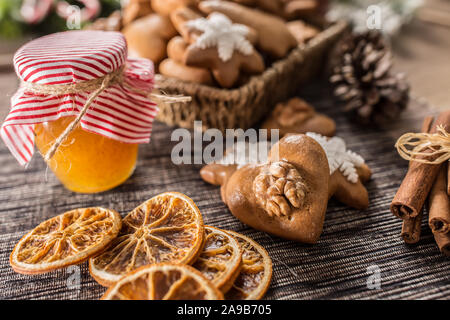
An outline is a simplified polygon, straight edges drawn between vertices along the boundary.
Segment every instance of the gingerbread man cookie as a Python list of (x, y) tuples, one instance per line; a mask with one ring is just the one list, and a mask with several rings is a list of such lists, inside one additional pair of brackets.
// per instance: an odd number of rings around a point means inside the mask
[(316, 113), (313, 107), (305, 101), (299, 98), (293, 98), (288, 101), (289, 102), (277, 104), (271, 115), (266, 119), (262, 126), (263, 129), (268, 129), (268, 136), (270, 136), (271, 129), (279, 129), (280, 136), (283, 136), (289, 133), (298, 133), (315, 132), (327, 136), (334, 136), (336, 129), (336, 124), (332, 119), (320, 113)]
[(284, 20), (276, 16), (257, 10), (243, 6), (233, 2), (213, 0), (203, 1), (199, 4), (200, 10), (208, 14), (215, 12), (219, 12), (224, 14), (234, 22), (248, 26), (254, 29), (258, 34), (258, 45), (260, 49), (268, 53), (276, 58), (280, 58), (285, 57), (289, 50), (297, 46), (297, 41), (287, 28)]
[(205, 166), (200, 173), (203, 179), (212, 184), (221, 185), (221, 192), (222, 198), (234, 216), (249, 226), (284, 238), (307, 243), (316, 243), (322, 231), (328, 200), (333, 194), (339, 200), (356, 208), (365, 208), (368, 204), (367, 192), (361, 182), (370, 179), (370, 169), (364, 164), (364, 160), (359, 156), (346, 149), (341, 140), (329, 140), (321, 135), (313, 134), (287, 135), (271, 148), (267, 162), (260, 164), (235, 165), (218, 163)]

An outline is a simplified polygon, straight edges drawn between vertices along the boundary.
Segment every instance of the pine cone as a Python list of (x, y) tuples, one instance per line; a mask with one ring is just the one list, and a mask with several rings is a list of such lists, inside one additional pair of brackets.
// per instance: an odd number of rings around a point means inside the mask
[(403, 74), (392, 72), (392, 57), (390, 48), (379, 31), (369, 31), (361, 34), (352, 34), (338, 44), (334, 53), (336, 62), (332, 69), (332, 75), (329, 80), (334, 86), (334, 95), (345, 104), (344, 111), (353, 113), (359, 121), (365, 124), (373, 123), (380, 124), (397, 118), (402, 111), (406, 109), (409, 99), (409, 86)]

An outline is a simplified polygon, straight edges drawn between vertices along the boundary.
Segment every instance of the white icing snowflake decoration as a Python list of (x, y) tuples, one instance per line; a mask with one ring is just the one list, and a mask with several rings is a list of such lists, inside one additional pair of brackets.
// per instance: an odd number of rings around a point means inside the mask
[(201, 49), (205, 49), (213, 47), (217, 47), (219, 58), (224, 62), (229, 61), (232, 57), (235, 50), (245, 55), (249, 55), (253, 53), (253, 46), (246, 38), (249, 32), (249, 30), (247, 26), (240, 24), (233, 24), (231, 20), (226, 16), (220, 13), (214, 12), (207, 18), (200, 18), (186, 22), (186, 26), (191, 29), (203, 32), (203, 34), (197, 38), (195, 45)]
[(349, 182), (356, 183), (358, 180), (358, 175), (355, 167), (359, 167), (365, 163), (364, 159), (359, 155), (351, 151), (346, 149), (346, 145), (343, 139), (338, 137), (328, 138), (316, 133), (308, 132), (306, 135), (314, 139), (321, 145), (325, 152), (327, 156), (329, 164), (330, 170), (330, 175), (339, 169)]

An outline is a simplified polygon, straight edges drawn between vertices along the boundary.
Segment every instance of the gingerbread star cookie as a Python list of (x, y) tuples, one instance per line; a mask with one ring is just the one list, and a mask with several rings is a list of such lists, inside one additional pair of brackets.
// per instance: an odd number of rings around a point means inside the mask
[(236, 3), (225, 1), (212, 0), (208, 1), (202, 1), (199, 5), (200, 10), (208, 14), (215, 12), (223, 13), (235, 23), (243, 24), (252, 28), (258, 33), (258, 45), (260, 49), (276, 58), (280, 58), (285, 57), (289, 50), (297, 46), (297, 41), (287, 28), (284, 20), (276, 16), (257, 10), (240, 5)]
[(248, 34), (249, 30), (246, 26), (238, 24), (234, 24), (225, 15), (218, 13), (213, 13), (207, 18), (201, 18), (187, 21), (185, 24), (191, 30), (195, 30), (201, 33), (195, 40), (186, 50), (183, 61), (186, 66), (211, 69), (215, 79), (223, 88), (230, 88), (234, 86), (238, 80), (241, 73), (253, 74), (257, 74), (264, 71), (264, 62), (262, 57), (253, 47), (251, 43), (246, 37)]
[(327, 136), (334, 136), (336, 129), (336, 124), (332, 119), (322, 114), (315, 112), (314, 108), (305, 101), (299, 98), (293, 98), (285, 103), (278, 103), (272, 113), (265, 121), (262, 126), (263, 129), (268, 129), (268, 137), (270, 138), (271, 129), (279, 129), (280, 136), (283, 136), (289, 133), (298, 133), (315, 132)]
[(364, 159), (359, 155), (346, 148), (345, 141), (341, 138), (337, 137), (329, 138), (316, 133), (307, 133), (307, 136), (312, 138), (318, 142), (325, 151), (328, 159), (330, 171), (330, 180), (329, 191), (330, 197), (333, 196), (341, 202), (357, 209), (366, 209), (369, 204), (368, 192), (362, 183), (369, 181), (371, 175), (371, 170), (365, 163)]
[(367, 192), (361, 182), (370, 179), (370, 170), (365, 164), (361, 157), (346, 149), (341, 140), (332, 140), (316, 134), (296, 134), (286, 136), (272, 147), (266, 162), (259, 164), (247, 164), (243, 165), (218, 163), (205, 166), (200, 173), (203, 179), (209, 183), (220, 184), (222, 198), (234, 216), (249, 226), (284, 238), (307, 243), (316, 243), (322, 231), (328, 200), (333, 194), (339, 200), (355, 208), (365, 208), (368, 204)]

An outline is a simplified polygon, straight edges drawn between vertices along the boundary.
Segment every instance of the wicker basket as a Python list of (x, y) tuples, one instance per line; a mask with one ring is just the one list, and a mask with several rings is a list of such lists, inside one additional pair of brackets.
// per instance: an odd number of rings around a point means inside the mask
[(343, 34), (347, 27), (346, 22), (339, 22), (331, 25), (305, 45), (297, 47), (285, 58), (276, 62), (261, 75), (252, 77), (247, 84), (236, 89), (221, 89), (157, 75), (157, 81), (159, 89), (168, 94), (181, 94), (191, 96), (193, 100), (188, 104), (173, 104), (161, 105), (157, 119), (169, 125), (174, 125), (189, 128), (193, 127), (194, 121), (202, 120), (203, 129), (216, 128), (223, 132), (228, 128), (237, 128), (248, 129), (260, 121), (279, 102), (284, 101), (297, 93), (301, 85), (310, 80), (319, 73), (323, 64), (323, 59), (327, 51), (339, 37)]

